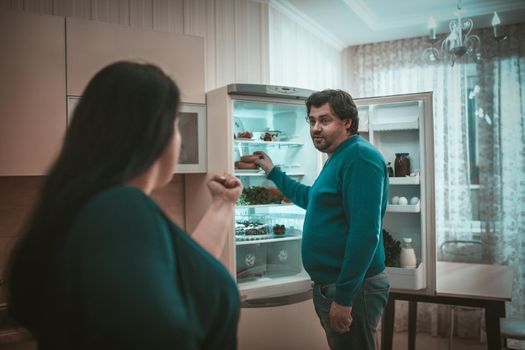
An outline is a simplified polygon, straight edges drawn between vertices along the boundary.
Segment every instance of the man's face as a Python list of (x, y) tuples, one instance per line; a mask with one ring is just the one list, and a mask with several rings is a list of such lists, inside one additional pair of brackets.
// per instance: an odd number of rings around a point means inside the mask
[(349, 137), (347, 130), (351, 125), (351, 120), (347, 119), (341, 120), (332, 110), (328, 102), (319, 107), (312, 106), (308, 117), (308, 121), (310, 126), (310, 134), (312, 138), (314, 146), (320, 151), (331, 155), (336, 150), (339, 145)]

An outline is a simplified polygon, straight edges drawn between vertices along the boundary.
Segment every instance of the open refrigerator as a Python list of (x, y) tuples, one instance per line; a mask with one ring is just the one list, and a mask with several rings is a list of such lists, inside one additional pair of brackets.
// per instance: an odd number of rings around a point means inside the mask
[[(276, 189), (274, 185), (253, 162), (245, 159), (256, 151), (265, 151), (279, 167), (289, 175), (307, 185), (311, 185), (319, 173), (322, 163), (321, 155), (313, 147), (309, 134), (304, 101), (311, 91), (307, 90), (260, 85), (233, 84), (207, 93), (208, 137), (208, 173), (231, 173), (240, 179), (244, 187), (243, 194), (237, 203), (229, 241), (224, 253), (223, 261), (238, 282), (243, 306), (275, 305), (310, 298), (311, 281), (301, 264), (301, 248), (302, 228), (305, 211), (291, 203)], [(187, 184), (186, 189), (196, 187)], [(192, 188), (192, 196), (198, 189)]]
[[(313, 91), (303, 89), (255, 84), (233, 84), (208, 92), (207, 97), (208, 174), (230, 172), (241, 180), (245, 189), (235, 208), (235, 216), (221, 260), (237, 280), (242, 301), (240, 332), (240, 347), (253, 349), (280, 348), (326, 348), (326, 342), (311, 301), (312, 282), (302, 266), (301, 259), (302, 228), (305, 211), (291, 203), (260, 170), (251, 165), (249, 156), (256, 151), (265, 151), (275, 164), (293, 178), (307, 185), (312, 185), (321, 170), (325, 157), (313, 147), (306, 118), (305, 100)], [(412, 205), (389, 205), (384, 225), (396, 240), (406, 237), (412, 238), (419, 265), (414, 269), (391, 267), (387, 269), (393, 289), (408, 289), (418, 293), (429, 292), (433, 287), (434, 255), (432, 99), (431, 93), (409, 95), (356, 99), (360, 118), (360, 134), (377, 147), (387, 160), (394, 163), (394, 153), (409, 153), (414, 176), (390, 179), (390, 196), (418, 197), (421, 201)], [(193, 175), (186, 178), (186, 228), (191, 232), (206, 209), (211, 200), (206, 188), (207, 175)]]

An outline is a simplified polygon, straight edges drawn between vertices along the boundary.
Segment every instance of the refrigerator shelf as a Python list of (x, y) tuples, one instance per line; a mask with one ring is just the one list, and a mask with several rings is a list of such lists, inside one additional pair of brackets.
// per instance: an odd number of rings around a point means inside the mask
[(419, 124), (418, 119), (414, 119), (416, 120), (408, 121), (402, 121), (389, 123), (385, 122), (377, 122), (373, 124), (372, 129), (375, 131), (380, 131), (413, 130), (418, 130), (419, 128)]
[(255, 146), (278, 147), (301, 147), (305, 144), (303, 142), (285, 141), (269, 141), (249, 140), (234, 140), (235, 145), (240, 146)]
[(277, 203), (273, 204), (266, 204), (248, 205), (236, 205), (236, 209), (253, 208), (269, 208), (273, 207), (290, 206), (294, 206), (294, 204), (292, 203)]
[(419, 185), (420, 183), (420, 177), (418, 172), (416, 176), (396, 177), (390, 177), (389, 180), (389, 184), (392, 185)]
[(419, 202), (418, 204), (412, 205), (396, 205), (388, 204), (387, 207), (387, 212), (408, 213), (420, 213), (421, 211), (421, 207)]
[(236, 236), (236, 245), (259, 244), (263, 243), (267, 243), (287, 241), (295, 240), (299, 240), (303, 237), (300, 235), (284, 235), (280, 236), (271, 234), (272, 235), (265, 235), (260, 238), (247, 238), (247, 239), (243, 236)]
[(234, 172), (234, 176), (265, 176), (265, 174), (263, 170), (262, 169), (244, 170), (239, 169), (235, 169)]
[(425, 264), (419, 262), (417, 268), (386, 267), (386, 272), (389, 278), (390, 285), (391, 289), (416, 290), (422, 289), (426, 287), (425, 276)]
[[(241, 172), (235, 171), (233, 175), (238, 177), (241, 176), (251, 176), (266, 177), (266, 174), (262, 171), (245, 172)], [(293, 172), (287, 173), (289, 172), (285, 173), (289, 176), (304, 176), (305, 174), (301, 172)]]

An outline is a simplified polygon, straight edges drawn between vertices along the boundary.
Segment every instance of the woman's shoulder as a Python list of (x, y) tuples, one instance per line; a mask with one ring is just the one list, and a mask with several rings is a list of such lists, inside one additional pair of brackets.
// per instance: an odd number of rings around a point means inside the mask
[(111, 228), (120, 227), (123, 231), (127, 228), (135, 228), (134, 231), (141, 227), (149, 227), (156, 226), (162, 222), (162, 217), (158, 208), (154, 201), (137, 188), (121, 186), (105, 189), (91, 196), (78, 211), (73, 220), (72, 230), (89, 230), (93, 232), (104, 232)]
[(137, 188), (133, 187), (125, 186), (113, 186), (105, 189), (91, 196), (86, 203), (86, 206), (109, 205), (107, 204), (121, 203), (131, 201), (132, 203), (137, 202), (141, 202), (145, 203), (148, 202), (149, 198), (146, 194)]
[(99, 214), (109, 210), (114, 213), (119, 211), (140, 210), (148, 209), (154, 211), (157, 207), (153, 200), (140, 190), (134, 187), (120, 186), (115, 186), (103, 190), (91, 196), (84, 204), (79, 213), (87, 214), (93, 212)]

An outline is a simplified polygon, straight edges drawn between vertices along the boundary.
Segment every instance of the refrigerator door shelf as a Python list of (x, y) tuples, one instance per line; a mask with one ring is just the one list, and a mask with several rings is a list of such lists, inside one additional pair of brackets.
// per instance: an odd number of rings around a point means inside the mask
[(390, 177), (389, 180), (389, 184), (392, 185), (419, 185), (420, 183), (420, 176), (418, 172), (415, 176), (395, 177)]
[(421, 207), (419, 202), (418, 204), (412, 205), (396, 205), (388, 204), (387, 207), (387, 212), (402, 213), (420, 213), (421, 211)]
[(391, 289), (414, 290), (420, 290), (426, 288), (425, 267), (425, 263), (419, 263), (418, 267), (414, 269), (410, 268), (386, 267), (386, 272), (389, 278), (390, 285)]

